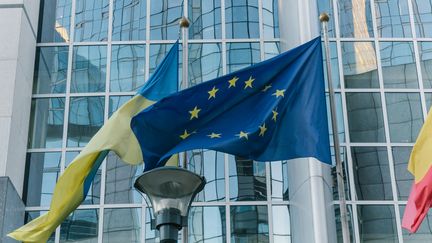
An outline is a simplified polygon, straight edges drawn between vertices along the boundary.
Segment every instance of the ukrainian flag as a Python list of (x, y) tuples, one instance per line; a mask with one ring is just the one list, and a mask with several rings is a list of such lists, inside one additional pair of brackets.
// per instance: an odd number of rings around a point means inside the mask
[(95, 175), (102, 162), (109, 151), (113, 151), (125, 162), (132, 165), (141, 164), (143, 161), (141, 150), (138, 142), (130, 127), (131, 118), (147, 107), (166, 96), (177, 91), (178, 81), (178, 42), (176, 42), (155, 72), (142, 89), (130, 100), (115, 112), (112, 116), (90, 141), (87, 145), (68, 167), (59, 179), (54, 190), (53, 196), (49, 212), (39, 217), (11, 233), (7, 235), (19, 241), (28, 242), (46, 242), (56, 227), (62, 223), (66, 217), (78, 207), (85, 198)]

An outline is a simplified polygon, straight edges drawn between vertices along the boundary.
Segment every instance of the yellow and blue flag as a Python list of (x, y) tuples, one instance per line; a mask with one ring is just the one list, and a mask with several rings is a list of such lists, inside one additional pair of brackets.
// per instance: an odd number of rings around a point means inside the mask
[(193, 149), (210, 149), (228, 153), (258, 161), (266, 161), (285, 160), (298, 158), (313, 157), (325, 163), (331, 164), (328, 126), (326, 109), (322, 58), (321, 42), (320, 37), (276, 57), (222, 77), (201, 84), (166, 97), (133, 117), (130, 125), (139, 142), (145, 163), (145, 170), (149, 170), (163, 165), (172, 154)]
[(176, 42), (164, 59), (159, 65), (152, 76), (133, 98), (117, 110), (98, 132), (94, 136), (87, 145), (66, 169), (59, 179), (55, 187), (49, 212), (37, 218), (8, 235), (17, 240), (25, 242), (46, 242), (58, 225), (62, 223), (65, 218), (80, 205), (85, 198), (96, 173), (102, 162), (109, 151), (113, 151), (125, 162), (133, 165), (142, 163), (143, 161), (141, 150), (137, 140), (130, 127), (131, 118), (144, 109), (166, 96), (177, 91), (178, 83), (178, 54), (179, 44)]

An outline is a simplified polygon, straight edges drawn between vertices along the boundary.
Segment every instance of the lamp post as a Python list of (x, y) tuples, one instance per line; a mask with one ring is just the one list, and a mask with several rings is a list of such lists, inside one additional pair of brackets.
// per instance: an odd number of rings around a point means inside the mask
[(144, 173), (136, 179), (134, 186), (138, 191), (147, 195), (153, 210), (155, 218), (151, 221), (152, 228), (159, 230), (161, 243), (177, 243), (178, 236), (178, 232), (183, 226), (187, 226), (187, 216), (192, 202), (197, 193), (201, 191), (206, 183), (205, 178), (185, 169), (177, 167), (160, 167)]

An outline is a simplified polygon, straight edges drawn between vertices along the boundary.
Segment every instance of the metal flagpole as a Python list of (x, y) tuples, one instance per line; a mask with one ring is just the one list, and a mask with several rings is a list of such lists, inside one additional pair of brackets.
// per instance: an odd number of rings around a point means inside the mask
[(340, 205), (340, 214), (342, 230), (343, 242), (346, 243), (350, 243), (349, 227), (348, 222), (345, 192), (344, 179), (344, 173), (342, 165), (342, 161), (340, 157), (340, 145), (339, 141), (338, 132), (335, 101), (334, 99), (335, 95), (333, 87), (331, 72), (330, 55), (329, 41), (328, 32), (328, 27), (329, 15), (325, 12), (320, 14), (319, 19), (322, 24), (322, 28), (324, 40), (325, 48), (325, 53), (327, 72), (327, 76), (329, 93), (329, 97), (331, 113), (331, 119), (333, 131), (333, 138), (335, 154), (336, 166), (337, 181), (338, 187), (338, 193)]

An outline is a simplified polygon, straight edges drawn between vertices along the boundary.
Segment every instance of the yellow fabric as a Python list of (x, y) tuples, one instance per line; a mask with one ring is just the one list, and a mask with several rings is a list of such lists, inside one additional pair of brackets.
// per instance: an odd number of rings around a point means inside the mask
[(411, 153), (410, 160), (408, 166), (408, 170), (414, 175), (416, 183), (420, 182), (424, 177), (428, 171), (432, 164), (432, 109), (429, 113), (425, 123), (422, 128), (415, 144)]
[(88, 144), (67, 168), (59, 179), (55, 187), (49, 212), (39, 217), (11, 233), (7, 235), (19, 241), (41, 243), (46, 241), (58, 225), (74, 210), (79, 206), (83, 199), (85, 179), (90, 172), (100, 152), (104, 150), (112, 150), (125, 162), (133, 165), (142, 163), (142, 156), (139, 144), (130, 127), (131, 118), (140, 111), (153, 104), (154, 102), (146, 99), (140, 95), (136, 95), (119, 109), (93, 137)]

